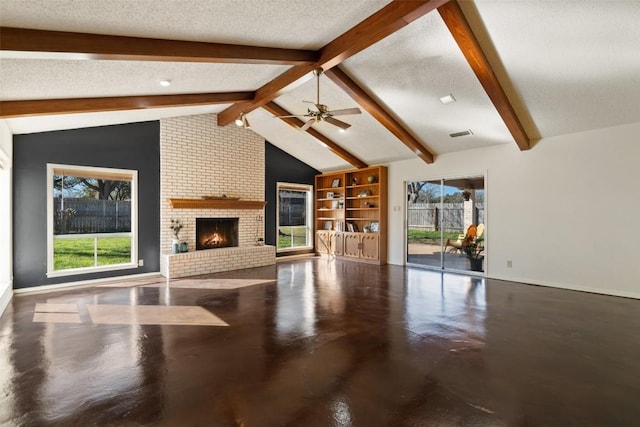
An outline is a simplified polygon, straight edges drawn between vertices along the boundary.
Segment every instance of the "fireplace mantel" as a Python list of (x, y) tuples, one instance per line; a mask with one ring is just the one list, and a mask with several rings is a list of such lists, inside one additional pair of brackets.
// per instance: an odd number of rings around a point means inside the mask
[(191, 209), (244, 209), (248, 210), (252, 209), (256, 210), (259, 209), (263, 209), (266, 203), (265, 201), (243, 200), (208, 199), (186, 199), (170, 198), (169, 201), (172, 208)]

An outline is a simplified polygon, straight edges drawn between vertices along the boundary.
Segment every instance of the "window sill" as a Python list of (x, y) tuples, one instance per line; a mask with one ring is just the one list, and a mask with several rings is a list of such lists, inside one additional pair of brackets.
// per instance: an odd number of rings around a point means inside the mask
[(300, 246), (298, 247), (277, 248), (276, 251), (278, 253), (297, 252), (302, 251), (306, 251), (313, 250), (313, 246)]
[(138, 263), (127, 263), (125, 264), (117, 264), (94, 267), (87, 267), (72, 269), (51, 271), (46, 274), (47, 278), (61, 277), (84, 274), (96, 273), (101, 272), (122, 270), (138, 268)]

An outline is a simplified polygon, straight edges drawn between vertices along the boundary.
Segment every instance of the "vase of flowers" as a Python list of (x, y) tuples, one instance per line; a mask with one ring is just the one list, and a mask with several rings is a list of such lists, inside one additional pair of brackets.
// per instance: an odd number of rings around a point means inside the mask
[(181, 242), (179, 236), (180, 231), (184, 226), (180, 219), (171, 219), (171, 223), (170, 227), (173, 232), (174, 236), (172, 243), (172, 253), (177, 253), (181, 252)]

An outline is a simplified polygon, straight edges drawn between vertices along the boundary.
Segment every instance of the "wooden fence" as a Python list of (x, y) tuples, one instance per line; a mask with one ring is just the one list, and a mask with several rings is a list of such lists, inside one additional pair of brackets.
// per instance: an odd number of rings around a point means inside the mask
[(307, 197), (299, 192), (286, 192), (280, 189), (279, 212), (278, 211), (279, 219), (279, 226), (306, 226)]
[(76, 198), (54, 198), (54, 205), (55, 218), (54, 223), (54, 234), (75, 234), (98, 233), (131, 232), (131, 204), (130, 200), (119, 201)]
[[(407, 220), (408, 228), (412, 229), (431, 230), (439, 230), (442, 228), (446, 231), (455, 231), (464, 233), (464, 203), (444, 203), (440, 209), (440, 204), (424, 203), (411, 203), (408, 205)], [(484, 223), (484, 208), (483, 204), (476, 203), (473, 222), (476, 224)]]

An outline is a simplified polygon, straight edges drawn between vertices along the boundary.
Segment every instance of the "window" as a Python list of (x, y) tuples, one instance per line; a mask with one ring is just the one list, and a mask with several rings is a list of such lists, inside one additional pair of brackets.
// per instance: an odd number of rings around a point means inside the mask
[(48, 164), (47, 173), (48, 203), (47, 202), (48, 239), (47, 276), (53, 277), (137, 267), (137, 171), (131, 170)]
[(312, 185), (279, 183), (277, 184), (278, 204), (278, 213), (277, 228), (278, 236), (277, 251), (280, 252), (312, 248), (312, 241), (311, 236), (312, 228), (311, 224), (312, 218), (311, 201), (312, 189)]

